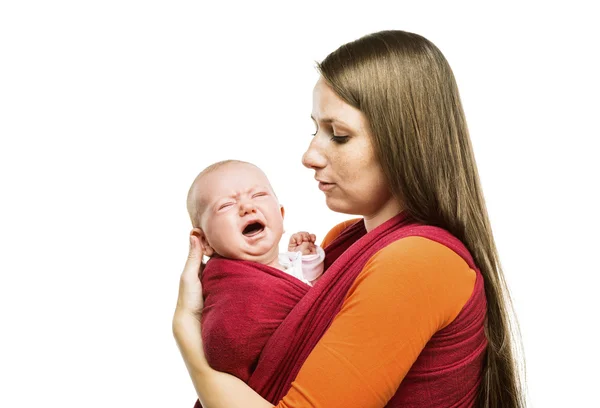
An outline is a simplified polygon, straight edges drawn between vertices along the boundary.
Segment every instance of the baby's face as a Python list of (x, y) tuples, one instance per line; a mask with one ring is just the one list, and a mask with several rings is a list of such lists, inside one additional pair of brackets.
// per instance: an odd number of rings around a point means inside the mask
[(248, 260), (263, 263), (272, 262), (277, 256), (279, 242), (283, 233), (283, 210), (274, 194), (267, 178), (261, 170), (251, 165), (243, 163), (230, 163), (203, 176), (199, 181), (201, 221), (201, 227), (208, 245), (218, 254), (226, 258)]

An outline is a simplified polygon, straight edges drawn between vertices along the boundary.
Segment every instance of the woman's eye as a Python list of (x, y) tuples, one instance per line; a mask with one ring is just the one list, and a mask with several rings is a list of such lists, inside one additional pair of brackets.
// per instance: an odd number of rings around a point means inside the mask
[(343, 144), (347, 142), (349, 138), (348, 136), (340, 136), (332, 135), (331, 140), (336, 143), (339, 144)]

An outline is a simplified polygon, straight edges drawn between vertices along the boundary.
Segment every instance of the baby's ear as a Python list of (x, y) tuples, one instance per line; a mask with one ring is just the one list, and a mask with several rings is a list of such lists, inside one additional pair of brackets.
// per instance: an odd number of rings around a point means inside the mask
[(200, 245), (205, 256), (212, 257), (214, 253), (214, 250), (210, 245), (204, 232), (204, 231), (199, 228), (193, 228), (191, 234), (197, 236), (200, 242)]
[[(281, 205), (280, 204), (280, 208), (282, 219), (282, 220), (284, 219), (285, 211), (284, 207)], [(286, 231), (284, 226), (283, 233), (287, 232)]]

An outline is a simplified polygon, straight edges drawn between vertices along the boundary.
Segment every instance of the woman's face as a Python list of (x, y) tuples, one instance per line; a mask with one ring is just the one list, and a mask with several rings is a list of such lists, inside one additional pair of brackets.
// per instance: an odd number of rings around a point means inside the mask
[(315, 178), (319, 183), (319, 188), (324, 192), (328, 207), (335, 212), (362, 215), (369, 224), (379, 225), (399, 212), (401, 208), (390, 192), (382, 170), (374, 152), (368, 123), (363, 113), (345, 102), (331, 89), (324, 79), (320, 78), (314, 88), (312, 118), (316, 126), (316, 133), (302, 159), (304, 166), (315, 170)]

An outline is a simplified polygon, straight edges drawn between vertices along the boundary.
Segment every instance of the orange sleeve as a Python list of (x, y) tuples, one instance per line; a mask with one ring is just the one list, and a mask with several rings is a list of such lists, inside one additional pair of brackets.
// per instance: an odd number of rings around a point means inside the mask
[(471, 295), (475, 281), (475, 274), (461, 257), (448, 248), (434, 241), (420, 237), (407, 237), (392, 243), (375, 254), (364, 267), (349, 291), (340, 311), (333, 320), (332, 324), (306, 360), (288, 393), (276, 407), (283, 408), (313, 407), (318, 408), (351, 407), (370, 408), (383, 407), (395, 393), (404, 377), (428, 341), (434, 333), (448, 325), (458, 314)]

